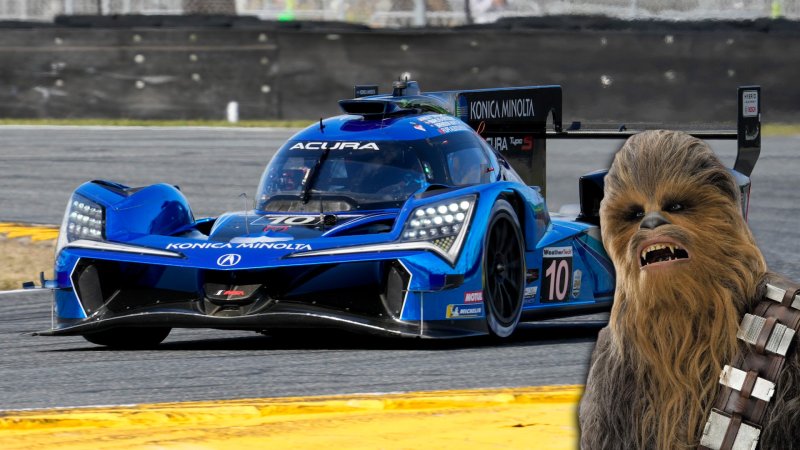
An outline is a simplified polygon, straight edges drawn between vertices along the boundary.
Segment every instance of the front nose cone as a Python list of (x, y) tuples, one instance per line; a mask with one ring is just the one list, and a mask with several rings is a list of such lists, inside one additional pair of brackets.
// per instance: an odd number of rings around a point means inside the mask
[(652, 212), (645, 215), (640, 224), (640, 229), (654, 229), (662, 225), (671, 223), (658, 212)]

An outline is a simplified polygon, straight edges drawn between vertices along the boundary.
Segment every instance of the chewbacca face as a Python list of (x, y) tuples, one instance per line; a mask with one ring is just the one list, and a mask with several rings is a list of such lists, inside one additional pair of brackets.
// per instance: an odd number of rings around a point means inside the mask
[(602, 237), (616, 268), (620, 287), (644, 302), (655, 302), (648, 307), (656, 307), (661, 292), (674, 291), (686, 285), (689, 279), (718, 278), (721, 272), (730, 272), (730, 267), (742, 259), (742, 244), (753, 247), (753, 241), (742, 216), (737, 186), (732, 176), (704, 142), (680, 132), (652, 131), (632, 136), (618, 153), (605, 181), (605, 194), (601, 207)]
[[(737, 350), (736, 333), (741, 315), (755, 292), (766, 267), (742, 216), (737, 186), (732, 176), (705, 143), (684, 133), (669, 131), (649, 131), (631, 137), (617, 154), (605, 180), (605, 190), (600, 212), (603, 242), (616, 268), (616, 291), (609, 323), (612, 351), (605, 363), (610, 367), (631, 367), (634, 383), (622, 387), (620, 391), (635, 390), (630, 410), (619, 413), (638, 418), (634, 425), (640, 448), (653, 446), (662, 449), (685, 448), (696, 446), (716, 388), (720, 369)], [(593, 387), (612, 391), (618, 381), (599, 371)]]

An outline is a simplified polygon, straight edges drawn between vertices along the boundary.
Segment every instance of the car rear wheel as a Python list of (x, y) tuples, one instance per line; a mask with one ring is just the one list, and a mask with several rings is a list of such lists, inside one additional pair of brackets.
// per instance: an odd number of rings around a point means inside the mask
[(135, 327), (123, 327), (110, 329), (83, 335), (86, 340), (92, 343), (109, 347), (123, 349), (142, 349), (155, 347), (159, 344), (169, 335), (171, 328), (167, 327), (133, 328)]
[(515, 212), (506, 200), (498, 200), (493, 207), (486, 237), (483, 259), (484, 287), (484, 299), (487, 323), (490, 333), (494, 336), (501, 338), (509, 337), (515, 329), (521, 317), (524, 288), (525, 272), (524, 251), (521, 228)]

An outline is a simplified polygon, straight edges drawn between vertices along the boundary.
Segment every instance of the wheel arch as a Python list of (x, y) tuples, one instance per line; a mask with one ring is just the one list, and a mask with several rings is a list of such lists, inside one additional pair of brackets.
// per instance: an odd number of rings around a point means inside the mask
[(73, 194), (77, 194), (97, 203), (105, 209), (105, 237), (111, 239), (132, 234), (146, 234), (169, 235), (194, 223), (194, 217), (187, 199), (177, 186), (161, 183), (142, 187), (132, 188), (121, 184), (103, 180), (94, 180), (83, 184), (76, 189)]
[(517, 191), (513, 190), (509, 190), (501, 192), (498, 198), (507, 201), (512, 207), (516, 215), (520, 225), (521, 230), (526, 230), (528, 220), (526, 216), (525, 201)]
[(543, 199), (537, 195), (527, 195), (514, 188), (501, 191), (498, 197), (508, 202), (512, 207), (518, 219), (523, 236), (525, 250), (529, 252), (535, 250), (536, 243), (541, 239), (545, 232), (550, 219), (545, 207)]

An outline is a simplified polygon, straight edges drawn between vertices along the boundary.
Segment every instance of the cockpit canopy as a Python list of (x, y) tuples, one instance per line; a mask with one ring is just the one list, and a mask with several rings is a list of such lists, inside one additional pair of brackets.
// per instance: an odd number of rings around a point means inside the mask
[(430, 138), (415, 140), (355, 140), (351, 141), (291, 140), (282, 146), (267, 167), (262, 177), (257, 196), (258, 202), (257, 209), (264, 211), (318, 212), (341, 212), (355, 210), (371, 210), (401, 207), (414, 193), (425, 190), (429, 185), (465, 186), (489, 181), (491, 163), (488, 157), (488, 146), (473, 132), (466, 129)]

